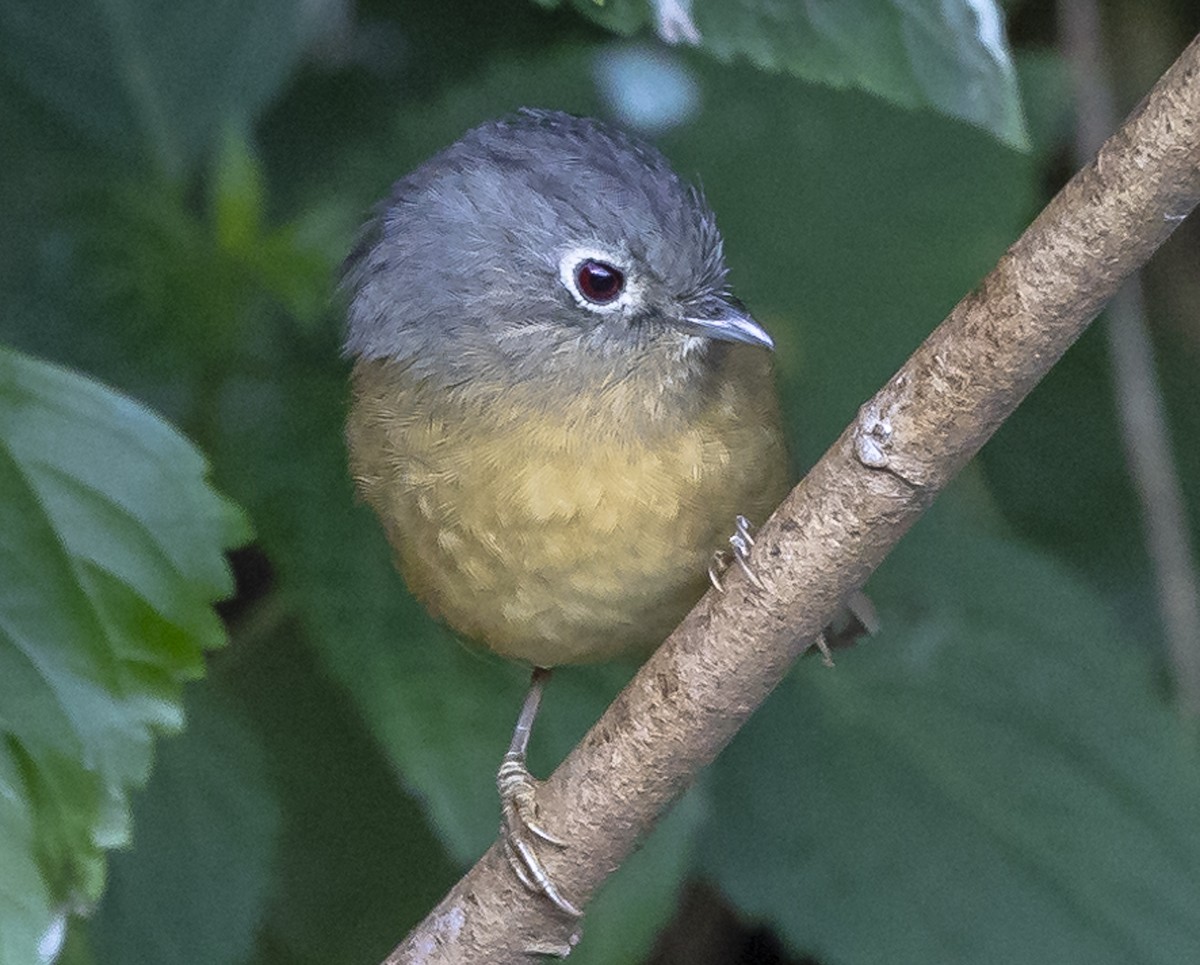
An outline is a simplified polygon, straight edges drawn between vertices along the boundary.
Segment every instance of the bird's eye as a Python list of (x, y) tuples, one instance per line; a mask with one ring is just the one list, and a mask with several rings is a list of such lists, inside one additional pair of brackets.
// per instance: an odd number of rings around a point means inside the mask
[(611, 303), (619, 297), (623, 289), (625, 280), (622, 272), (613, 266), (604, 262), (589, 258), (578, 265), (575, 272), (575, 276), (578, 289), (586, 300), (602, 305)]

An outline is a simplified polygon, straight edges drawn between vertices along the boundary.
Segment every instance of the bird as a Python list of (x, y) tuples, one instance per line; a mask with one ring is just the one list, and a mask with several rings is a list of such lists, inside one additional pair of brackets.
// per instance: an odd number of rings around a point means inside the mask
[(346, 435), (350, 469), (359, 495), (377, 513), (409, 591), (459, 636), (532, 668), (530, 687), (497, 776), (505, 851), (520, 881), (569, 916), (581, 914), (546, 872), (539, 849), (570, 846), (541, 825), (525, 751), (549, 673), (555, 667), (647, 654), (666, 637), (732, 559), (753, 579), (750, 520), (763, 521), (790, 489), (791, 470), (772, 361), (773, 339), (730, 290), (722, 236), (703, 192), (678, 176), (660, 150), (606, 122), (552, 110), (527, 109), (477, 126), (395, 183), (344, 262), (341, 281), (346, 307), (345, 355), (352, 361)]

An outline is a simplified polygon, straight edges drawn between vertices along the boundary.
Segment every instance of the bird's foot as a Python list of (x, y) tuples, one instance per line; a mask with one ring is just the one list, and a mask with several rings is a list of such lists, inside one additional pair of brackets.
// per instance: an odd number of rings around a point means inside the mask
[(740, 514), (735, 517), (735, 532), (729, 538), (730, 550), (719, 550), (715, 552), (709, 564), (708, 571), (710, 582), (720, 593), (725, 591), (720, 579), (720, 573), (724, 572), (732, 562), (736, 562), (749, 582), (760, 591), (766, 589), (750, 564), (751, 551), (754, 545), (753, 528), (746, 517)]
[(572, 917), (579, 918), (582, 912), (560, 893), (535, 851), (535, 842), (539, 840), (559, 848), (567, 847), (567, 843), (546, 831), (537, 821), (536, 781), (527, 769), (524, 753), (507, 753), (497, 774), (497, 785), (501, 799), (503, 820), (501, 834), (509, 864), (523, 885), (533, 893), (545, 895), (559, 910)]
[[(766, 589), (750, 564), (751, 551), (754, 545), (753, 528), (745, 516), (737, 515), (735, 522), (735, 533), (729, 538), (730, 550), (717, 550), (709, 562), (708, 575), (711, 583), (717, 591), (723, 593), (724, 589), (720, 576), (733, 562), (737, 563), (749, 582), (759, 590)], [(825, 634), (821, 633), (816, 638), (814, 643), (821, 655), (823, 664), (831, 668), (835, 666)]]

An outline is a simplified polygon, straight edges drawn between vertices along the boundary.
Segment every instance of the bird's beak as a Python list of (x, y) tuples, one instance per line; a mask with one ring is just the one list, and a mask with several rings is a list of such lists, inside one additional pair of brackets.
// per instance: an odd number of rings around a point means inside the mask
[(699, 303), (689, 305), (677, 322), (677, 327), (682, 331), (723, 341), (738, 342), (760, 346), (770, 350), (774, 349), (774, 340), (751, 316), (738, 302), (724, 298), (711, 298)]

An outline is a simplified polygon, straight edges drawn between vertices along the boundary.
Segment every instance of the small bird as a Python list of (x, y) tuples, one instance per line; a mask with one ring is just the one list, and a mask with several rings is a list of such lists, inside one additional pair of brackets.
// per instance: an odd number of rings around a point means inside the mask
[(713, 556), (733, 542), (733, 556), (746, 570), (751, 539), (746, 518), (762, 520), (788, 492), (790, 471), (771, 362), (772, 339), (729, 292), (721, 235), (703, 195), (676, 175), (660, 151), (602, 122), (552, 111), (527, 109), (475, 128), (397, 183), (346, 262), (343, 279), (348, 308), (346, 352), (354, 361), (346, 441), (357, 490), (382, 521), (406, 584), (429, 611), (464, 637), (534, 668), (531, 686), (498, 777), (508, 858), (522, 882), (570, 915), (580, 914), (545, 872), (536, 844), (565, 845), (538, 823), (535, 782), (524, 764), (526, 747), (549, 668), (647, 652), (663, 640), (717, 577)]

